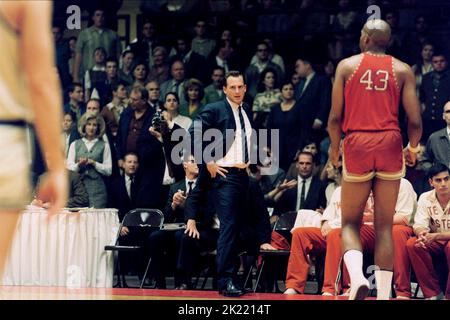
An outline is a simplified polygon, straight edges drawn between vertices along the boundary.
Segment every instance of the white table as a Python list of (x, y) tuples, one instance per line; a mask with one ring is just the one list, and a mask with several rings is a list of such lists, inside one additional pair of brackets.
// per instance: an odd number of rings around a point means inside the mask
[(22, 214), (18, 223), (3, 281), (3, 285), (46, 286), (59, 286), (76, 288), (89, 287), (112, 287), (113, 281), (113, 253), (105, 250), (103, 246), (114, 243), (119, 225), (117, 209), (87, 209), (76, 212), (63, 211), (48, 220), (45, 209), (29, 206)]

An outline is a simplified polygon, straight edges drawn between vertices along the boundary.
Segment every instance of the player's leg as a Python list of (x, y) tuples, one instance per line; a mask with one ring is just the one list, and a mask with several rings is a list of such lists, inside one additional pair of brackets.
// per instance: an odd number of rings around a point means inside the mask
[(376, 238), (375, 245), (375, 263), (380, 269), (375, 272), (377, 288), (377, 299), (389, 299), (393, 272), (393, 262), (394, 254), (393, 247), (392, 230), (393, 216), (395, 212), (395, 208), (399, 191), (400, 180), (383, 180), (376, 177), (373, 184), (374, 204), (374, 222)]
[(351, 182), (343, 181), (342, 184), (341, 204), (342, 208), (342, 247), (344, 254), (344, 261), (350, 277), (351, 289), (349, 299), (364, 299), (367, 294), (369, 288), (369, 284), (363, 273), (363, 260), (362, 247), (360, 237), (360, 228), (362, 221), (363, 214), (372, 186), (372, 180), (364, 182)]
[(1, 220), (0, 227), (0, 283), (4, 282), (3, 281), (3, 277), (6, 264), (11, 245), (16, 227), (17, 221), (20, 215), (20, 211), (0, 211)]

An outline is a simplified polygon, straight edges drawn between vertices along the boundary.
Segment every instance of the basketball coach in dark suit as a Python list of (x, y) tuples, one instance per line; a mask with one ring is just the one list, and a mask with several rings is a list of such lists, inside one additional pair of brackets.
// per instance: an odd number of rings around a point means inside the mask
[[(185, 209), (185, 216), (189, 216), (191, 212), (196, 210), (197, 199), (203, 196), (207, 189), (205, 181), (209, 181), (214, 199), (215, 210), (220, 222), (219, 238), (217, 245), (217, 264), (219, 293), (228, 296), (240, 296), (244, 294), (244, 290), (238, 286), (236, 281), (237, 267), (236, 262), (239, 251), (238, 242), (244, 219), (247, 214), (245, 206), (249, 187), (249, 177), (247, 173), (251, 152), (251, 142), (252, 126), (243, 104), (246, 88), (243, 75), (237, 71), (230, 71), (225, 78), (225, 84), (223, 88), (226, 98), (221, 101), (206, 105), (197, 116), (189, 130), (193, 146), (200, 146), (204, 152), (201, 163), (198, 158), (198, 152), (194, 151), (194, 156), (200, 168), (199, 185), (186, 200)], [(211, 146), (205, 149), (206, 145), (201, 136), (209, 129), (214, 129), (221, 134), (215, 136), (214, 145), (210, 153), (211, 157), (207, 158)], [(269, 243), (263, 243), (259, 245), (261, 249), (273, 249)], [(188, 223), (187, 228), (188, 233), (195, 231), (193, 226)]]

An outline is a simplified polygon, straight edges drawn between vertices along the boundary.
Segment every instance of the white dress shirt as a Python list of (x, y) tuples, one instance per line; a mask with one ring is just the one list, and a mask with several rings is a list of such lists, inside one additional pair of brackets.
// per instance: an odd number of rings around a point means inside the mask
[[(95, 162), (94, 166), (96, 171), (97, 171), (101, 174), (106, 176), (110, 176), (112, 172), (112, 167), (111, 152), (109, 144), (105, 143), (103, 154), (103, 163)], [(76, 155), (75, 144), (76, 140), (70, 144), (67, 160), (67, 164), (66, 165), (69, 170), (77, 172), (79, 171), (79, 166), (77, 162)], [(98, 137), (92, 140), (88, 140), (85, 138), (81, 138), (86, 147), (89, 152), (98, 140)]]
[(300, 208), (300, 202), (303, 183), (301, 182), (304, 180), (306, 180), (305, 185), (305, 190), (304, 195), (305, 199), (304, 200), (305, 202), (308, 194), (312, 179), (312, 175), (308, 178), (304, 179), (299, 175), (298, 176), (298, 181), (297, 186), (298, 184), (297, 193), (297, 199), (296, 210), (299, 210)]
[[(244, 159), (242, 141), (242, 131), (239, 116), (238, 106), (232, 102), (227, 98), (228, 103), (230, 104), (233, 112), (236, 127), (235, 138), (230, 148), (224, 158), (218, 160), (217, 163), (220, 166), (228, 167), (232, 167), (238, 164), (244, 164)], [(241, 108), (243, 116), (246, 134), (248, 154), (250, 158), (250, 152), (252, 128), (248, 117), (244, 109)]]

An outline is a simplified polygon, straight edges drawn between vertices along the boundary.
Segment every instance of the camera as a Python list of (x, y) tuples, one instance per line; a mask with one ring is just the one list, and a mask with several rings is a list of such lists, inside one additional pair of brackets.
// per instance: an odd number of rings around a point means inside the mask
[(163, 114), (161, 110), (157, 110), (153, 116), (152, 119), (152, 126), (155, 130), (156, 131), (161, 132), (161, 124), (166, 121), (165, 120)]

